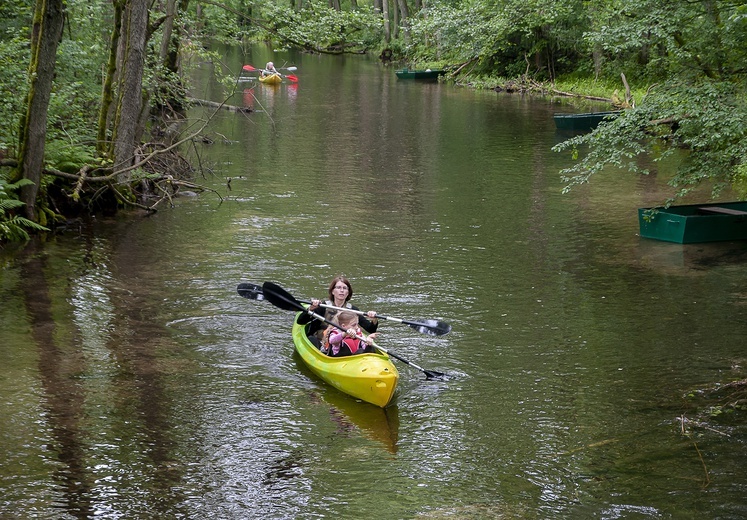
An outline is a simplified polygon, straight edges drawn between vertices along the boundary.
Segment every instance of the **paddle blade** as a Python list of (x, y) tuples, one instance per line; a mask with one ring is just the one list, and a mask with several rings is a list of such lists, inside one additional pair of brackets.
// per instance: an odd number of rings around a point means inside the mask
[(272, 282), (267, 281), (263, 283), (262, 290), (264, 297), (273, 305), (284, 310), (297, 311), (304, 311), (305, 309), (301, 303), (296, 300), (293, 296), (278, 285)]
[(426, 380), (438, 379), (443, 380), (448, 380), (448, 375), (444, 373), (436, 371), (430, 370), (423, 370), (423, 372), (426, 376)]
[(281, 67), (282, 69), (290, 71), (296, 71), (297, 69), (297, 67), (295, 66), (292, 66), (288, 67)]
[(250, 65), (244, 65), (242, 68), (247, 71), (256, 71), (257, 69)]
[(425, 319), (427, 320), (415, 321), (403, 320), (403, 322), (412, 328), (423, 334), (438, 336), (441, 336), (447, 334), (451, 331), (451, 326), (447, 323), (442, 321), (430, 319)]
[(297, 83), (298, 81), (298, 77), (294, 75), (286, 75), (285, 77), (292, 82)]
[(240, 283), (237, 288), (237, 291), (239, 295), (248, 299), (257, 300), (264, 300), (265, 298), (262, 289), (262, 287), (256, 284), (248, 283)]

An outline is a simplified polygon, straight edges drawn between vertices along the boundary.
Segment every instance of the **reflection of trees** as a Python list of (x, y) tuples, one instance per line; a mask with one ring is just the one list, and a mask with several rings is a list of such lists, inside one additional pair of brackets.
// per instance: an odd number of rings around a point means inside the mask
[(54, 448), (62, 467), (55, 472), (54, 478), (61, 486), (67, 511), (79, 518), (92, 518), (91, 498), (92, 476), (85, 465), (86, 449), (81, 423), (84, 413), (85, 390), (74, 378), (81, 373), (85, 364), (82, 354), (75, 346), (79, 339), (76, 334), (68, 335), (60, 333), (53, 310), (52, 294), (45, 275), (47, 257), (41, 254), (32, 246), (30, 251), (31, 257), (22, 267), (26, 310), (31, 326), (31, 334), (39, 353), (39, 370), (49, 422), (54, 440)]
[[(163, 368), (159, 363), (159, 338), (163, 336), (163, 326), (154, 325), (148, 308), (145, 284), (137, 284), (138, 272), (142, 267), (136, 247), (129, 242), (125, 259), (115, 259), (107, 249), (110, 243), (89, 240), (78, 258), (63, 254), (51, 259), (32, 249), (22, 269), (22, 287), (33, 339), (39, 354), (39, 370), (48, 420), (53, 437), (52, 450), (61, 465), (52, 477), (62, 493), (65, 511), (76, 517), (89, 518), (101, 509), (131, 511), (133, 507), (146, 507), (155, 514), (168, 512), (184, 499), (172, 491), (182, 478), (181, 466), (176, 466), (170, 420), (170, 400), (164, 384)], [(108, 269), (112, 264), (121, 269), (117, 273)]]

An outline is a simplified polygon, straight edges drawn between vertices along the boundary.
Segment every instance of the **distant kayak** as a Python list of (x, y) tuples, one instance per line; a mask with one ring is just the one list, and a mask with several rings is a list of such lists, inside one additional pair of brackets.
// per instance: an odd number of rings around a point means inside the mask
[(265, 75), (260, 75), (258, 80), (262, 83), (275, 85), (282, 83), (282, 76), (276, 73), (275, 74)]

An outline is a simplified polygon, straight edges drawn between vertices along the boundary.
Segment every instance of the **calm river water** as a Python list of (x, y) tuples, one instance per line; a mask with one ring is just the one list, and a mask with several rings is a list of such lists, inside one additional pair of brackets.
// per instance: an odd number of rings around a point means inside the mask
[[(747, 458), (744, 416), (709, 413), (702, 389), (746, 377), (747, 243), (681, 245), (639, 238), (636, 209), (666, 198), (666, 170), (643, 179), (614, 171), (564, 196), (558, 172), (571, 159), (549, 151), (562, 138), (553, 127), (552, 112), (574, 110), (562, 101), (467, 90), (446, 84), (404, 82), (372, 58), (273, 54), (263, 49), (227, 51), (223, 65), (238, 73), (244, 63), (261, 66), (268, 60), (298, 67), (299, 83), (270, 87), (244, 81), (229, 99), (204, 65), (194, 95), (255, 108), (252, 114), (218, 111), (207, 131), (215, 143), (197, 145), (205, 172), (195, 179), (220, 193), (181, 198), (152, 217), (101, 218), (13, 254), (5, 252), (0, 265), (0, 518), (247, 519), (334, 518), (366, 519), (747, 518)], [(401, 383), (394, 403), (384, 410), (352, 400), (314, 379), (293, 353), (290, 331), (293, 314), (237, 295), (237, 283), (273, 280), (301, 299), (323, 296), (326, 283), (339, 272), (352, 279), (357, 306), (404, 318), (438, 318), (450, 322), (454, 331), (443, 337), (424, 336), (405, 326), (382, 322), (380, 343), (422, 367), (450, 373), (448, 381), (427, 381), (421, 372), (400, 363)], [(195, 124), (212, 112), (194, 109)]]

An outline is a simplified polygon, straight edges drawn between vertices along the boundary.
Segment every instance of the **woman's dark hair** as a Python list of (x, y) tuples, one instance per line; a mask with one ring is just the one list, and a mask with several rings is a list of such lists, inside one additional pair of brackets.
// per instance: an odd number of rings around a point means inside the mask
[(339, 281), (343, 283), (347, 286), (349, 292), (345, 301), (349, 301), (353, 294), (353, 290), (351, 285), (348, 279), (343, 276), (336, 276), (331, 282), (328, 288), (328, 292), (330, 301), (334, 301), (333, 290)]

